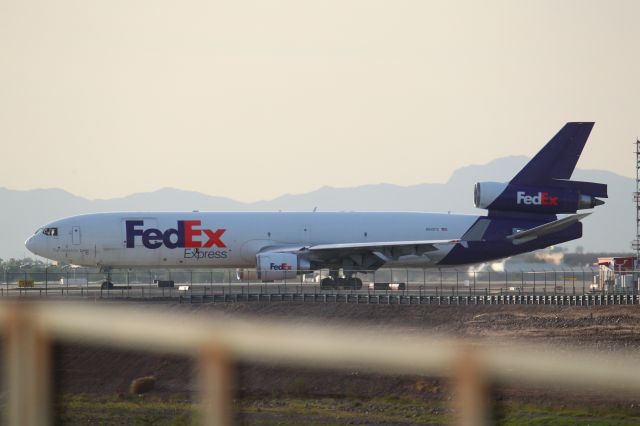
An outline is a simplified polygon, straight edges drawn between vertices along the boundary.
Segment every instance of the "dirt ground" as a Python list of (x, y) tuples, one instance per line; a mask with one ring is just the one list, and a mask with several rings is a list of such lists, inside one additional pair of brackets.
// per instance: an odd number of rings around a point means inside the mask
[[(621, 351), (637, 351), (640, 346), (640, 306), (572, 307), (544, 306), (462, 306), (318, 304), (302, 303), (251, 303), (188, 305), (169, 304), (144, 305), (137, 303), (129, 304), (140, 308), (215, 314), (221, 321), (227, 316), (317, 322), (334, 325), (365, 325), (383, 330), (416, 331), (453, 337), (472, 338), (502, 344), (510, 339), (604, 352)], [(446, 379), (412, 376), (390, 376), (348, 372), (330, 372), (307, 368), (289, 368), (285, 366), (238, 365), (236, 395), (241, 424), (296, 424), (305, 411), (320, 413), (316, 424), (338, 424), (363, 422), (367, 424), (416, 424), (425, 422), (422, 403), (427, 404), (436, 425), (447, 420), (437, 416), (448, 411), (453, 392)], [(126, 395), (132, 379), (150, 375), (157, 376), (157, 385), (153, 395), (163, 399), (180, 395), (190, 401), (197, 390), (192, 360), (169, 356), (154, 355), (64, 343), (55, 348), (57, 395), (93, 395), (97, 398), (112, 395)], [(639, 395), (603, 394), (596, 389), (585, 389), (581, 392), (519, 387), (497, 386), (494, 391), (495, 400), (504, 407), (509, 405), (547, 407), (554, 410), (569, 407), (623, 408), (622, 420), (640, 417)], [(390, 412), (394, 397), (418, 403), (414, 420), (411, 408), (403, 421), (388, 417), (370, 417), (378, 410)], [(329, 402), (325, 413), (322, 401), (348, 401), (364, 404), (347, 410), (347, 418), (326, 416), (326, 412), (338, 411), (339, 402)], [(298, 412), (288, 406), (278, 411), (276, 406), (285, 400), (306, 400)]]

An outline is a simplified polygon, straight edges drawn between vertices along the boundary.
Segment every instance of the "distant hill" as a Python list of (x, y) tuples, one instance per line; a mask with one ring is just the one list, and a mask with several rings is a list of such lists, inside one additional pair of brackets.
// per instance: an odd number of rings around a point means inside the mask
[[(452, 212), (482, 214), (483, 210), (476, 209), (473, 205), (473, 184), (482, 180), (507, 181), (528, 161), (527, 157), (505, 157), (483, 165), (472, 165), (456, 170), (446, 184), (423, 184), (408, 186), (385, 184), (367, 185), (349, 188), (323, 187), (305, 194), (288, 194), (269, 200), (247, 203), (190, 191), (168, 188), (146, 193), (138, 193), (125, 197), (106, 200), (89, 200), (59, 189), (44, 189), (21, 191), (0, 188), (0, 223), (3, 231), (0, 241), (0, 258), (21, 257), (29, 254), (24, 247), (24, 240), (40, 226), (55, 219), (83, 213), (132, 210), (170, 210), (273, 211), (310, 211), (317, 207), (319, 211), (343, 211), (347, 210)], [(635, 189), (635, 180), (604, 171), (577, 169), (572, 179), (607, 183), (609, 187), (609, 198), (606, 205), (597, 209), (595, 214), (585, 219), (584, 237), (580, 240), (562, 245), (570, 249), (581, 245), (585, 251), (610, 252), (627, 252), (635, 233), (635, 208), (632, 202), (632, 193)]]

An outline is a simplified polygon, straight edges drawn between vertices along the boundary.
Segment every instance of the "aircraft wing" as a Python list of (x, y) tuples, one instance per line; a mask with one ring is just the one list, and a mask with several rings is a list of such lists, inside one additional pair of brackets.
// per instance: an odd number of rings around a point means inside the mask
[(303, 254), (309, 258), (329, 263), (333, 262), (340, 263), (341, 259), (348, 258), (356, 265), (370, 269), (375, 269), (387, 262), (409, 255), (421, 256), (429, 252), (437, 251), (439, 245), (459, 244), (461, 240), (410, 240), (408, 241), (394, 241), (354, 243), (321, 244), (309, 246), (285, 247), (268, 247), (263, 251), (292, 252)]
[(405, 247), (419, 247), (423, 248), (423, 251), (433, 251), (438, 250), (437, 245), (450, 244), (456, 244), (460, 242), (460, 240), (418, 240), (414, 241), (402, 241), (380, 242), (354, 243), (323, 244), (307, 247), (307, 250), (311, 252), (332, 251), (361, 251), (363, 250), (372, 251), (384, 248)]
[(591, 214), (591, 212), (588, 213), (576, 214), (526, 230), (509, 235), (507, 238), (513, 241), (515, 245), (525, 243), (541, 236), (560, 231), (570, 226)]

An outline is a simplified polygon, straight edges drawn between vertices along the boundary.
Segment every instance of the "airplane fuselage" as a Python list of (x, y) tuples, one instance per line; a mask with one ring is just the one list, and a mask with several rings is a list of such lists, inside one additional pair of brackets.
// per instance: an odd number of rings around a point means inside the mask
[[(270, 248), (292, 248), (314, 246), (325, 244), (409, 241), (422, 240), (461, 240), (479, 221), (487, 221), (476, 234), (465, 238), (464, 245), (448, 244), (438, 246), (438, 250), (419, 255), (414, 253), (400, 254), (385, 266), (432, 267), (479, 262), (533, 249), (528, 245), (516, 248), (504, 239), (517, 225), (526, 228), (543, 223), (538, 221), (515, 221), (507, 219), (490, 219), (483, 216), (450, 214), (399, 212), (136, 212), (120, 213), (100, 213), (76, 216), (49, 223), (46, 229), (55, 229), (55, 235), (47, 235), (41, 231), (33, 235), (27, 243), (27, 247), (44, 257), (66, 263), (107, 268), (157, 267), (166, 268), (182, 267), (203, 268), (256, 268), (256, 254)], [(556, 243), (540, 240), (536, 242), (536, 248)]]
[[(571, 175), (593, 126), (590, 122), (567, 123), (509, 182), (478, 182), (474, 189), (474, 205), (488, 211), (486, 216), (399, 212), (145, 212), (99, 213), (70, 217), (53, 222), (38, 230), (25, 244), (32, 253), (57, 261), (86, 266), (96, 266), (107, 271), (118, 268), (255, 268), (257, 277), (265, 282), (290, 278), (310, 270), (329, 269), (330, 277), (323, 279), (323, 286), (330, 288), (343, 283), (341, 272), (353, 288), (361, 288), (362, 281), (352, 276), (358, 272), (401, 266), (423, 268), (470, 264), (512, 256), (582, 237), (582, 219), (591, 213), (576, 213), (603, 204), (602, 198), (607, 198), (607, 186), (601, 183), (570, 181)], [(571, 214), (560, 220), (557, 214)]]

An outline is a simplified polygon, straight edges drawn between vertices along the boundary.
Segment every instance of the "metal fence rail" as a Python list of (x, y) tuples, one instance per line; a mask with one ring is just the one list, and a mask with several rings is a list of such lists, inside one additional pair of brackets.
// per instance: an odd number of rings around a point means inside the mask
[(486, 424), (489, 418), (485, 392), (487, 380), (522, 384), (582, 388), (586, 386), (602, 391), (619, 390), (640, 394), (640, 371), (637, 367), (637, 354), (607, 354), (605, 359), (599, 355), (582, 351), (560, 350), (550, 346), (526, 347), (504, 342), (497, 346), (416, 334), (348, 327), (335, 327), (211, 317), (147, 309), (143, 311), (114, 306), (41, 302), (37, 303), (0, 303), (0, 322), (4, 326), (8, 398), (8, 423), (12, 425), (46, 425), (51, 423), (47, 375), (50, 366), (47, 355), (52, 340), (82, 342), (189, 356), (201, 365), (201, 401), (204, 425), (221, 425), (231, 423), (233, 361), (295, 365), (341, 370), (359, 370), (390, 374), (412, 374), (452, 377), (457, 385), (459, 423), (467, 425)]
[[(443, 269), (437, 270), (409, 269), (385, 269), (356, 274), (364, 283), (363, 290), (381, 291), (367, 288), (369, 284), (375, 282), (402, 283), (402, 294), (415, 294), (445, 296), (522, 294), (543, 295), (556, 294), (571, 295), (588, 294), (594, 292), (598, 269), (592, 268), (577, 268), (540, 271), (529, 271), (523, 270), (496, 272), (492, 271), (472, 271)], [(116, 286), (129, 287), (140, 295), (147, 291), (150, 295), (157, 287), (154, 280), (171, 280), (176, 283), (190, 286), (191, 291), (198, 295), (219, 294), (236, 292), (259, 293), (280, 292), (314, 293), (321, 289), (312, 271), (290, 280), (281, 280), (271, 283), (263, 283), (252, 278), (238, 279), (234, 270), (172, 270), (136, 271), (114, 272), (111, 279)], [(18, 270), (0, 270), (0, 296), (11, 294), (17, 286), (28, 284), (47, 295), (50, 291), (61, 295), (60, 290), (98, 289), (104, 280), (104, 274), (86, 269), (68, 270), (47, 269), (39, 271)], [(637, 285), (621, 287), (612, 286), (606, 292), (637, 294)]]
[[(240, 280), (232, 270), (183, 270), (123, 271), (113, 275), (114, 288), (103, 288), (104, 274), (84, 269), (60, 271), (56, 270), (29, 271), (9, 270), (1, 271), (4, 282), (0, 287), (0, 297), (42, 298), (47, 297), (77, 299), (123, 299), (168, 300), (192, 303), (245, 302), (271, 302), (292, 301), (318, 303), (337, 303), (461, 305), (511, 304), (534, 305), (561, 305), (584, 306), (638, 304), (640, 293), (634, 278), (640, 276), (638, 271), (624, 271), (625, 280), (616, 280), (612, 274), (603, 286), (594, 284), (605, 277), (595, 267), (569, 270), (481, 272), (455, 270), (387, 269), (357, 274), (364, 281), (361, 289), (325, 289), (317, 282), (318, 274), (309, 274), (296, 279), (264, 283), (247, 278)], [(170, 280), (175, 283), (174, 287), (159, 287), (155, 280)], [(370, 284), (382, 282), (394, 283), (395, 287), (382, 288)]]
[[(154, 301), (195, 304), (204, 303), (227, 303), (260, 302), (272, 303), (285, 302), (393, 305), (470, 306), (487, 305), (535, 305), (580, 306), (635, 305), (640, 305), (640, 294), (621, 294), (543, 295), (524, 295), (520, 294), (456, 296), (429, 295), (383, 292), (360, 293), (356, 292), (317, 292), (313, 293), (299, 292), (247, 292), (213, 293), (188, 291), (184, 292), (148, 292), (132, 290), (107, 290), (95, 289), (89, 290), (81, 289), (62, 289), (57, 292), (49, 291), (45, 296), (51, 299), (68, 299), (110, 300), (123, 301), (127, 300)], [(24, 299), (43, 299), (46, 293), (37, 289), (19, 289), (12, 294)]]

